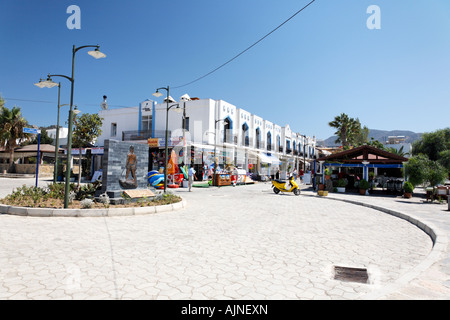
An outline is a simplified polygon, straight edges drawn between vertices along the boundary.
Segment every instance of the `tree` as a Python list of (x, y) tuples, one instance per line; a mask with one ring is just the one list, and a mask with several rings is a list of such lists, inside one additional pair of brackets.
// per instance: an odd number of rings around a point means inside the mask
[(30, 140), (30, 135), (23, 133), (23, 128), (27, 126), (28, 123), (21, 113), (21, 109), (19, 107), (15, 106), (11, 109), (3, 106), (1, 110), (0, 117), (0, 145), (4, 146), (6, 152), (10, 153), (9, 163), (11, 168), (13, 166), (14, 158), (14, 150), (21, 142)]
[(397, 149), (393, 147), (389, 147), (385, 150), (391, 153), (396, 154), (396, 155), (404, 157), (409, 155), (409, 153), (404, 151), (404, 146), (402, 146), (398, 149)]
[(80, 152), (79, 156), (80, 162), (80, 170), (78, 178), (78, 184), (80, 184), (82, 171), (81, 164), (81, 148), (86, 147), (93, 143), (100, 136), (102, 132), (101, 128), (103, 119), (97, 114), (90, 114), (84, 113), (80, 117), (76, 116), (74, 120), (73, 141), (73, 146), (80, 148)]
[(4, 100), (1, 96), (0, 94), (0, 112), (1, 110), (4, 106), (5, 101)]
[[(357, 123), (356, 125), (357, 127), (355, 130), (354, 141), (353, 141), (356, 146), (360, 146), (368, 144), (369, 140), (369, 134), (370, 132), (368, 127), (366, 126), (365, 126), (361, 128), (361, 123), (360, 125), (359, 119), (356, 119)], [(359, 129), (358, 127), (359, 125)]]
[(416, 156), (411, 157), (405, 167), (408, 178), (409, 181), (415, 186), (417, 186), (423, 184), (425, 180), (425, 173), (428, 160), (429, 160), (425, 155), (421, 154)]
[(376, 140), (372, 137), (371, 136), (371, 140), (366, 144), (374, 147), (375, 147), (382, 150), (385, 150), (385, 147), (380, 141)]
[(439, 162), (430, 160), (430, 161), (427, 168), (426, 167), (425, 183), (429, 186), (435, 187), (436, 186), (444, 182), (447, 177), (447, 171)]
[(441, 165), (446, 168), (449, 176), (450, 174), (450, 148), (449, 150), (441, 151), (440, 154), (439, 160), (438, 160)]
[[(40, 142), (40, 144), (52, 144), (54, 140), (50, 137), (49, 137), (46, 129), (42, 129), (41, 127)], [(38, 140), (39, 136), (37, 135), (36, 135), (33, 140), (30, 141), (23, 144), (24, 145), (34, 144), (38, 144)]]
[(440, 159), (440, 153), (446, 150), (450, 150), (450, 128), (446, 128), (429, 133), (424, 133), (421, 139), (414, 142), (412, 151), (413, 155), (426, 154), (430, 159), (435, 161)]
[(426, 155), (421, 154), (416, 156), (411, 157), (406, 165), (406, 171), (410, 182), (415, 186), (422, 185), (429, 186), (433, 187), (443, 182), (447, 176), (447, 170), (441, 165), (437, 162), (429, 159)]
[(335, 133), (338, 137), (335, 143), (341, 143), (344, 149), (347, 149), (353, 142), (357, 133), (361, 131), (361, 125), (358, 119), (350, 118), (347, 114), (343, 113), (340, 115), (335, 117), (333, 121), (329, 122), (329, 126), (337, 129)]

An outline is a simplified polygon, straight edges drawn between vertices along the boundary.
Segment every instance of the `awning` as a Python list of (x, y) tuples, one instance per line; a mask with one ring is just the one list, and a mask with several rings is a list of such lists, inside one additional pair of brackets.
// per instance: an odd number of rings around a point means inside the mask
[(281, 162), (276, 156), (265, 154), (267, 153), (257, 153), (256, 155), (258, 156), (261, 162), (266, 163), (272, 164), (275, 165), (280, 165), (281, 163)]

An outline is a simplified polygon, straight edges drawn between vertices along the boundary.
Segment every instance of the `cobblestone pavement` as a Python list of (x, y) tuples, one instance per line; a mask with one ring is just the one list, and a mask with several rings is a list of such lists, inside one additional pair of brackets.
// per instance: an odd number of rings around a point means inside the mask
[[(176, 211), (142, 216), (90, 218), (43, 218), (0, 215), (0, 299), (209, 299), (363, 299), (375, 294), (376, 298), (393, 299), (416, 296), (410, 291), (382, 291), (387, 287), (398, 282), (429, 258), (433, 243), (427, 234), (409, 222), (376, 210), (341, 201), (320, 198), (305, 190), (300, 196), (273, 194), (268, 183), (254, 185), (217, 188), (193, 188), (193, 193), (183, 189), (175, 191), (187, 200), (187, 207)], [(337, 266), (368, 268), (370, 284), (333, 280), (333, 268)], [(425, 279), (432, 278), (440, 267), (433, 265)], [(445, 285), (441, 285), (439, 298), (446, 297)], [(379, 202), (394, 201), (379, 198)]]

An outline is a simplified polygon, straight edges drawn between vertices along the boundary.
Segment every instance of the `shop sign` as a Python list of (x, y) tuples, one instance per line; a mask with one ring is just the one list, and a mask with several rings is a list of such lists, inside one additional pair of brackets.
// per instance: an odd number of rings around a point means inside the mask
[[(79, 150), (81, 149), (77, 148), (73, 148), (71, 149), (71, 153), (72, 157), (74, 155), (79, 155)], [(86, 149), (82, 149), (82, 155), (85, 155), (86, 153)], [(64, 152), (64, 154), (68, 155), (67, 154), (67, 149), (65, 149)]]
[[(165, 147), (165, 138), (149, 138), (148, 140), (148, 144), (150, 148), (163, 147)], [(183, 137), (171, 137), (173, 138), (169, 138), (169, 147), (173, 147), (183, 143)]]
[(104, 148), (98, 147), (100, 148), (92, 148), (91, 150), (91, 154), (104, 154)]
[(155, 148), (160, 146), (159, 143), (159, 138), (149, 138), (148, 140), (148, 144), (149, 148)]

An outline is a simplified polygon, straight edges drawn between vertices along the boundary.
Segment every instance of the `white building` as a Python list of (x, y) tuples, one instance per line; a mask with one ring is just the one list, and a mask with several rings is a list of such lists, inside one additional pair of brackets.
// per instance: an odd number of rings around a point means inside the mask
[[(68, 128), (59, 127), (59, 146), (67, 145), (68, 129)], [(48, 129), (47, 131), (47, 135), (54, 140), (53, 144), (56, 144), (56, 130), (58, 129), (54, 128), (56, 129)]]
[[(169, 148), (174, 149), (179, 156), (179, 163), (183, 162), (187, 164), (192, 162), (200, 168), (204, 166), (213, 164), (215, 155), (221, 168), (230, 164), (246, 169), (264, 176), (269, 175), (273, 176), (279, 168), (281, 172), (281, 178), (285, 178), (294, 168), (302, 169), (304, 158), (307, 163), (311, 163), (316, 155), (316, 144), (315, 137), (305, 137), (298, 133), (293, 132), (288, 124), (283, 127), (241, 108), (235, 106), (223, 100), (203, 99), (194, 98), (190, 100), (169, 103), (168, 120)], [(151, 155), (152, 167), (156, 169), (163, 164), (164, 154), (167, 106), (166, 102), (155, 104), (150, 99), (141, 103), (139, 107), (103, 110), (98, 113), (103, 119), (102, 134), (98, 140), (98, 145), (102, 146), (105, 139), (114, 139), (122, 141), (138, 141), (149, 144), (151, 148)], [(183, 130), (183, 120), (185, 116), (186, 130)]]

